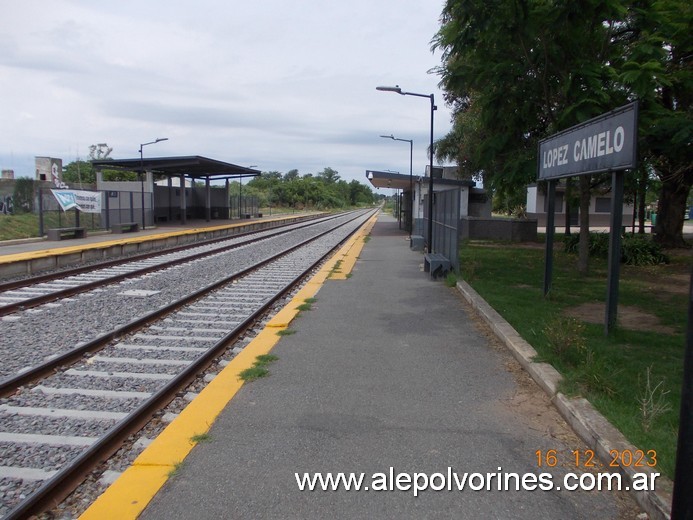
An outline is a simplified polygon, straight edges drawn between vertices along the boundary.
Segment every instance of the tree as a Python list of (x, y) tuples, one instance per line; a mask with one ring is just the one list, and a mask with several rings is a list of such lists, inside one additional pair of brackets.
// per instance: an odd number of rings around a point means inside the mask
[(439, 70), (446, 96), (454, 111), (454, 123), (443, 153), (456, 153), (464, 172), (469, 175), (483, 175), (484, 185), (498, 193), (524, 189), (535, 177), (536, 145), (538, 140), (637, 98), (641, 98), (640, 149), (662, 179), (658, 239), (664, 243), (681, 243), (682, 212), (691, 184), (691, 87), (690, 60), (691, 38), (691, 6), (683, 0), (583, 0), (579, 2), (541, 2), (537, 0), (448, 0), (443, 10), (441, 28), (434, 39), (434, 47), (443, 50), (443, 63)]
[(15, 180), (13, 196), (14, 211), (17, 213), (28, 212), (33, 212), (34, 206), (35, 180), (28, 178), (19, 178)]
[(693, 181), (693, 117), (691, 103), (693, 96), (692, 54), (693, 42), (693, 6), (686, 0), (645, 0), (629, 3), (630, 8), (620, 27), (620, 40), (624, 49), (622, 57), (615, 65), (619, 71), (619, 79), (625, 89), (640, 100), (639, 151), (647, 169), (652, 169), (661, 181), (655, 233), (657, 241), (667, 247), (685, 246), (682, 231), (687, 202)]
[[(443, 50), (443, 65), (439, 68), (446, 99), (454, 109), (453, 139), (461, 142), (456, 148), (449, 144), (447, 150), (457, 150), (466, 174), (483, 176), (485, 188), (510, 201), (518, 191), (524, 193), (526, 186), (536, 178), (536, 148), (539, 139), (588, 119), (624, 102), (626, 95), (613, 87), (613, 72), (609, 64), (613, 48), (610, 44), (612, 26), (620, 8), (618, 0), (549, 3), (537, 1), (493, 0), (448, 0), (443, 11), (441, 28), (434, 40), (434, 47)], [(581, 262), (580, 271), (588, 270)], [(590, 183), (581, 183), (582, 189)], [(583, 218), (582, 225), (589, 225)]]
[(340, 177), (337, 171), (327, 166), (322, 172), (317, 173), (317, 177), (323, 180), (329, 184), (336, 183), (340, 178)]
[(62, 177), (63, 181), (69, 185), (94, 184), (96, 183), (96, 175), (92, 163), (88, 161), (77, 160), (66, 165), (64, 168)]

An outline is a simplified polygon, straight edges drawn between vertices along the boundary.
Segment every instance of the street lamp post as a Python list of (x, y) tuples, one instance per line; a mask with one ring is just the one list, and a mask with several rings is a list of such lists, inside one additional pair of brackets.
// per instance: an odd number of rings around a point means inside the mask
[(377, 86), (376, 90), (388, 92), (394, 92), (403, 95), (409, 95), (419, 97), (430, 98), (430, 148), (429, 152), (430, 156), (429, 175), (429, 196), (428, 219), (428, 237), (427, 252), (433, 252), (433, 176), (433, 165), (434, 145), (433, 141), (434, 129), (434, 112), (437, 108), (434, 101), (434, 93), (428, 95), (410, 92), (405, 92), (398, 86), (393, 87), (387, 86)]
[[(141, 204), (142, 229), (145, 230), (145, 208), (144, 185), (144, 178), (145, 174), (143, 162), (143, 147), (147, 145), (155, 144), (160, 142), (168, 140), (168, 138), (158, 138), (154, 141), (140, 144), (139, 153), (140, 153), (141, 165), (140, 175), (141, 185)], [(181, 188), (184, 189), (184, 186)]]
[(413, 156), (413, 139), (406, 139), (396, 138), (392, 134), (388, 136), (386, 135), (380, 135), (381, 138), (388, 138), (397, 141), (409, 142), (410, 146), (410, 171), (409, 175), (410, 199), (410, 214), (409, 231), (410, 235), (413, 234), (413, 213), (414, 203), (413, 180), (412, 164)]

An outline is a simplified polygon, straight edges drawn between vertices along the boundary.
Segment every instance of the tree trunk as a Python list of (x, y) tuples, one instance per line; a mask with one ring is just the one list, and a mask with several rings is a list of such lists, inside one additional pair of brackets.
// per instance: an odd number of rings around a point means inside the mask
[(654, 230), (656, 242), (667, 248), (690, 247), (684, 240), (682, 233), (687, 200), (693, 179), (693, 174), (675, 177), (671, 175), (662, 176), (663, 178), (658, 204), (657, 215)]
[(645, 167), (641, 167), (640, 172), (640, 178), (638, 179), (637, 190), (637, 218), (639, 227), (638, 232), (640, 234), (644, 234), (645, 230), (646, 196), (649, 173)]
[(579, 189), (580, 187), (580, 202), (579, 217), (580, 227), (578, 253), (578, 272), (582, 275), (587, 275), (589, 270), (589, 209), (591, 197), (590, 187), (591, 175), (582, 175), (580, 178)]

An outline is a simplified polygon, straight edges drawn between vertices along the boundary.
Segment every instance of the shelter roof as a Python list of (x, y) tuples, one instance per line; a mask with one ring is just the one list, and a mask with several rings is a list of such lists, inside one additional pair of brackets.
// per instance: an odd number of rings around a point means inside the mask
[[(366, 170), (366, 177), (373, 186), (377, 188), (387, 188), (409, 190), (410, 186), (410, 175), (391, 172), (372, 170)], [(434, 184), (439, 184), (454, 186), (465, 186), (472, 187), (476, 185), (474, 181), (467, 179), (445, 179), (434, 176)], [(413, 176), (413, 182), (417, 182), (424, 179), (428, 179), (428, 177)]]
[(410, 187), (410, 181), (414, 181), (418, 180), (418, 176), (412, 179), (407, 173), (407, 175), (394, 172), (390, 172), (373, 170), (366, 170), (366, 177), (373, 186), (377, 188), (382, 188), (403, 189), (408, 190)]
[(91, 161), (95, 168), (110, 168), (141, 172), (142, 170), (170, 176), (178, 176), (182, 174), (192, 178), (206, 178), (221, 179), (245, 176), (257, 176), (262, 173), (258, 170), (199, 156), (185, 156), (181, 157), (173, 157), (117, 159), (97, 160)]

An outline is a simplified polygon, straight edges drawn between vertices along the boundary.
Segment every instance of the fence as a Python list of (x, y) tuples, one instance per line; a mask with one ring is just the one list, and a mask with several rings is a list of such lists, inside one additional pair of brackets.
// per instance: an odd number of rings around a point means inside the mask
[(39, 214), (39, 236), (45, 235), (46, 229), (66, 227), (83, 227), (89, 230), (105, 230), (116, 224), (127, 222), (137, 222), (142, 226), (143, 217), (146, 225), (150, 227), (153, 223), (152, 200), (151, 193), (144, 192), (144, 213), (143, 210), (143, 197), (141, 192), (119, 191), (102, 191), (102, 204), (100, 213), (89, 213), (77, 210), (63, 211), (50, 189), (38, 188), (36, 208)]
[(258, 197), (254, 196), (242, 197), (235, 196), (231, 196), (229, 200), (230, 204), (230, 218), (249, 218), (253, 216), (257, 216), (259, 213), (259, 202)]
[[(458, 188), (433, 193), (433, 230), (432, 252), (443, 254), (449, 259), (455, 272), (459, 272), (460, 199), (462, 191)], [(430, 244), (428, 237), (428, 205), (430, 201), (429, 195), (425, 195), (424, 202), (423, 234), (425, 243)]]

